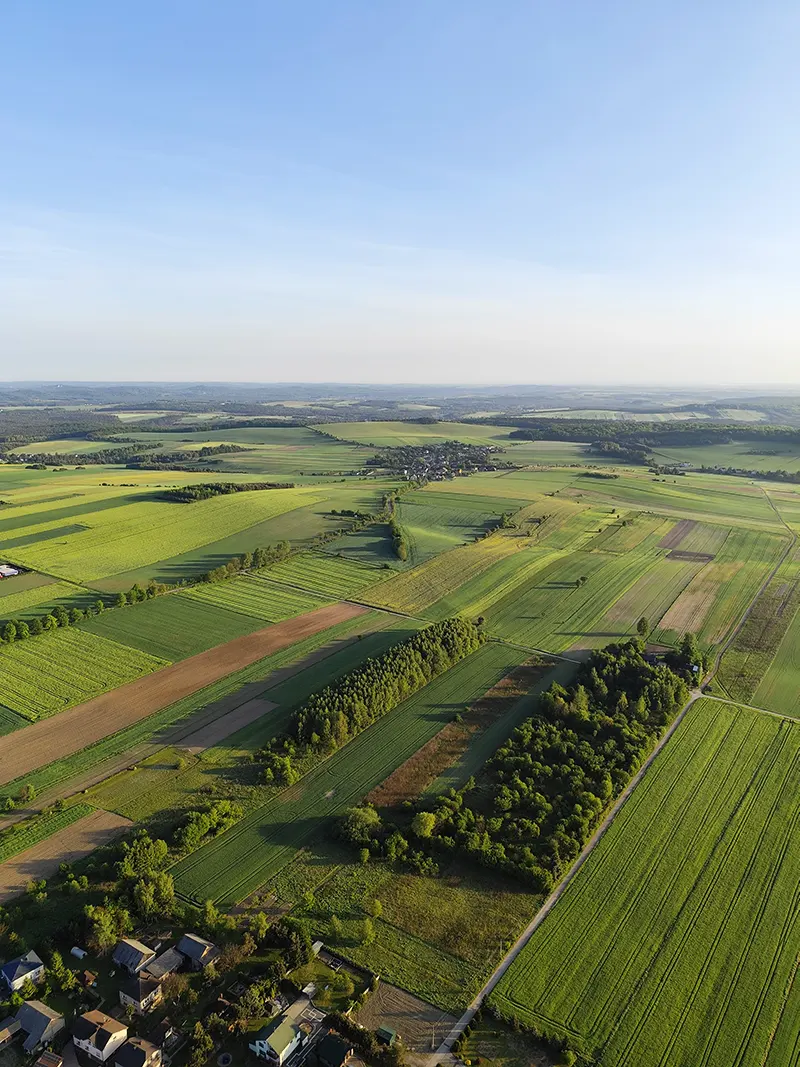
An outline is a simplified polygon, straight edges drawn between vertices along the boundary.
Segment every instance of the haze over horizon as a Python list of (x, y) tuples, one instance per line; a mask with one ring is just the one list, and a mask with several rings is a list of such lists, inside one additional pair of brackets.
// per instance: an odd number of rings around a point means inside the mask
[(133, 10), (81, 0), (67, 6), (45, 1), (6, 10), (0, 56), (0, 132), (5, 150), (0, 184), (0, 376), (7, 380), (499, 383), (718, 385), (800, 385), (798, 142), (794, 136), (800, 84), (796, 63), (800, 9), (789, 2), (632, 4), (455, 3), (268, 5), (237, 0), (228, 5), (144, 0)]

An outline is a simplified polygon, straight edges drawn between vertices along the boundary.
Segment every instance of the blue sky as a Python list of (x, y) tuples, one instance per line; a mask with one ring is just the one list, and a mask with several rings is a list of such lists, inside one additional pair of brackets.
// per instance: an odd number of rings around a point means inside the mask
[(14, 0), (3, 6), (0, 61), (0, 377), (253, 380), (800, 383), (799, 237), (800, 5), (787, 2), (684, 2), (403, 0), (259, 2)]

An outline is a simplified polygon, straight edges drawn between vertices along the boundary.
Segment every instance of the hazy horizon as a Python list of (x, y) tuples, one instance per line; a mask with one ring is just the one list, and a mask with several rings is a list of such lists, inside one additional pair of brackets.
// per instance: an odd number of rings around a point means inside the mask
[(765, 388), (800, 386), (798, 143), (792, 137), (800, 89), (796, 60), (800, 8), (778, 0), (759, 5), (706, 3), (532, 5), (515, 0), (499, 9), (473, 0), (377, 5), (308, 1), (286, 8), (239, 0), (229, 5), (142, 2), (134, 12), (86, 0), (65, 6), (46, 0), (6, 12), (0, 82), (0, 124), (5, 150), (0, 182), (0, 370), (52, 381), (253, 381), (439, 384), (449, 382)]

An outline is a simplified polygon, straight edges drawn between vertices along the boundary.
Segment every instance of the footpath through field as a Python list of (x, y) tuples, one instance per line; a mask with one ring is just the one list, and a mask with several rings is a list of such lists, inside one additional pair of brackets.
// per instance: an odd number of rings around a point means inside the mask
[(232, 673), (290, 645), (348, 619), (366, 613), (367, 609), (354, 603), (338, 602), (233, 640), (141, 678), (47, 719), (42, 720), (0, 738), (0, 784), (4, 784), (93, 744)]

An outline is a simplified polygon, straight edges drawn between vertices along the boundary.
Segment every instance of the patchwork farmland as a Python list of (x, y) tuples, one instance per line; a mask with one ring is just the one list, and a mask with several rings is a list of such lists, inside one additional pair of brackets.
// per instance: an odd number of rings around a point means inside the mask
[[(180, 412), (171, 431), (132, 411), (118, 442), (44, 436), (0, 466), (0, 549), (23, 573), (0, 581), (0, 884), (15, 933), (27, 944), (65, 937), (64, 922), (89, 937), (84, 906), (116, 892), (139, 926), (141, 897), (114, 873), (121, 854), (115, 835), (148, 834), (167, 843), (162, 874), (178, 895), (177, 915), (226, 945), (288, 912), (344, 960), (378, 974), (444, 1032), (482, 992), (509, 1024), (535, 1030), (542, 1064), (572, 1052), (598, 1067), (680, 1063), (780, 1067), (789, 1062), (799, 1010), (794, 981), (797, 958), (793, 800), (800, 774), (798, 692), (800, 487), (687, 469), (672, 474), (593, 449), (588, 442), (515, 438), (513, 424), (388, 421), (255, 425), (261, 419), (207, 412), (208, 430)], [(335, 718), (304, 738), (297, 733), (298, 713), (356, 678), (374, 677), (384, 656), (432, 625), (458, 618), (476, 624), (481, 646), (351, 734)], [(430, 451), (450, 441), (503, 450), (481, 469), (409, 482), (385, 450), (405, 447)], [(591, 653), (619, 643), (637, 649), (637, 670), (656, 672), (644, 704), (628, 698), (626, 673), (610, 707), (580, 672)], [(705, 688), (618, 811), (616, 798), (678, 712), (648, 721), (648, 701), (673, 669)], [(609, 827), (524, 947), (512, 948), (602, 818), (612, 814)], [(183, 828), (220, 805), (231, 813), (226, 822), (189, 843)], [(88, 457), (113, 447), (134, 448), (143, 463), (92, 463)], [(546, 812), (582, 785), (555, 831)], [(348, 838), (348, 820), (374, 820), (380, 829)], [(340, 714), (358, 719), (364, 693), (349, 696)], [(511, 950), (513, 959), (495, 989), (489, 979)], [(232, 919), (203, 927), (217, 907)], [(36, 449), (53, 462), (26, 462)]]

